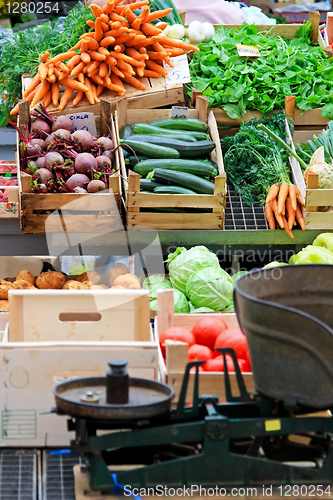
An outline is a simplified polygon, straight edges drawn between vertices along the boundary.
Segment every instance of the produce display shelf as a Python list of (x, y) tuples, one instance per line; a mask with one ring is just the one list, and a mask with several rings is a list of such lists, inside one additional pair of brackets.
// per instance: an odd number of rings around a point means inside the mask
[(2, 449), (0, 452), (0, 496), (1, 500), (37, 500), (38, 496), (38, 463), (40, 452), (34, 449), (30, 450), (14, 449)]
[(236, 193), (234, 187), (231, 183), (228, 183), (227, 188), (224, 230), (269, 230), (265, 215), (263, 206), (260, 206), (259, 201), (250, 206), (245, 203), (241, 197), (241, 196)]
[(75, 500), (73, 467), (78, 464), (82, 464), (82, 459), (77, 454), (71, 453), (62, 453), (62, 449), (58, 455), (53, 453), (60, 450), (42, 450), (42, 500)]

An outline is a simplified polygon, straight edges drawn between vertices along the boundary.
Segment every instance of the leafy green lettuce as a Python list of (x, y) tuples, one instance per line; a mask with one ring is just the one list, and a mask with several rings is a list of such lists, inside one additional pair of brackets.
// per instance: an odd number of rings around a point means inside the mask
[[(174, 290), (174, 312), (177, 313), (189, 313), (190, 311), (190, 306), (188, 301), (186, 297), (183, 293), (178, 290)], [(153, 310), (157, 310), (157, 298), (151, 298), (150, 303), (150, 309)]]
[(186, 294), (190, 301), (196, 308), (207, 307), (212, 309), (215, 311), (222, 311), (230, 307), (232, 302), (234, 286), (233, 281), (227, 272), (220, 268), (212, 267), (205, 267), (205, 268), (193, 273), (188, 280), (186, 286)]

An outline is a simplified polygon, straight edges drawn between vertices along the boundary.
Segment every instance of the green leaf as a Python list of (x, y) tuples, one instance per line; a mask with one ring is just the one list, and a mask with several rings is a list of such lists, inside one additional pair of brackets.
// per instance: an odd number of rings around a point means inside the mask
[(326, 104), (322, 109), (322, 115), (324, 118), (328, 118), (329, 120), (333, 120), (333, 103), (329, 104)]
[(241, 118), (240, 111), (238, 106), (233, 104), (228, 104), (224, 106), (223, 105), (223, 109), (229, 117), (235, 119), (239, 119)]

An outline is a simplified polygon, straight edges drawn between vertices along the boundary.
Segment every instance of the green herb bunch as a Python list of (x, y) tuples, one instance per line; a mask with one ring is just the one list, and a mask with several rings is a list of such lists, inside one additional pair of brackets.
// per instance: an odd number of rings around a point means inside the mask
[(90, 19), (94, 19), (90, 8), (79, 1), (78, 4), (72, 8), (67, 16), (61, 30), (54, 20), (52, 23), (46, 23), (14, 34), (13, 39), (9, 39), (2, 45), (0, 67), (0, 127), (7, 125), (10, 120), (10, 111), (16, 103), (22, 96), (22, 85), (21, 78), (23, 74), (29, 74), (33, 77), (37, 72), (40, 61), (40, 55), (46, 51), (50, 52), (51, 57), (60, 53), (66, 51), (76, 44), (82, 34), (91, 30), (85, 22)]
[[(248, 110), (258, 110), (265, 113), (275, 110), (284, 110), (285, 96), (292, 95), (296, 96), (296, 107), (302, 110), (309, 110), (314, 108), (323, 107), (323, 116), (333, 118), (333, 58), (328, 58), (327, 54), (319, 47), (311, 44), (311, 23), (307, 22), (296, 31), (296, 37), (288, 40), (281, 37), (269, 36), (258, 33), (258, 26), (245, 24), (239, 29), (228, 29), (220, 26), (210, 42), (199, 44), (200, 52), (195, 52), (190, 63), (191, 87), (201, 90), (208, 99), (210, 107), (221, 107), (229, 117), (238, 119), (245, 115)], [(236, 43), (259, 47), (260, 57), (252, 58), (239, 57), (236, 47)]]

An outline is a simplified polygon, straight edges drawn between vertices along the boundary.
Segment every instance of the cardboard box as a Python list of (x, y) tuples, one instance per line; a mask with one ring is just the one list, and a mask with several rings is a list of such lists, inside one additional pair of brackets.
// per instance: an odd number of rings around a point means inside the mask
[[(170, 385), (174, 390), (175, 394), (174, 403), (178, 401), (181, 387), (186, 366), (188, 362), (188, 344), (174, 342), (166, 346), (166, 364), (164, 360), (159, 346), (159, 359), (161, 375), (164, 381)], [(158, 293), (158, 308), (154, 326), (154, 333), (157, 344), (160, 334), (167, 328), (174, 326), (183, 326), (191, 330), (197, 321), (208, 314), (174, 314), (173, 295), (173, 290), (165, 290)], [(212, 394), (217, 395), (220, 401), (226, 401), (226, 396), (224, 382), (224, 374), (221, 372), (200, 372), (199, 377), (199, 394)], [(220, 318), (230, 327), (239, 326), (236, 313), (215, 313), (214, 317)], [(234, 397), (239, 395), (236, 377), (235, 373), (229, 373), (231, 388)], [(190, 378), (187, 392), (186, 401), (190, 403), (192, 401), (194, 374), (190, 374)], [(253, 386), (252, 373), (244, 373), (243, 378), (248, 391), (253, 390)]]
[[(54, 407), (53, 386), (71, 378), (91, 376), (104, 376), (108, 368), (107, 362), (114, 358), (126, 359), (128, 363), (128, 371), (131, 376), (153, 379), (159, 379), (158, 350), (156, 342), (152, 340), (152, 334), (149, 322), (149, 293), (143, 290), (127, 291), (107, 291), (101, 290), (102, 294), (85, 290), (79, 295), (73, 292), (71, 298), (60, 290), (47, 294), (40, 290), (33, 294), (28, 290), (16, 290), (9, 295), (11, 315), (8, 336), (0, 344), (0, 356), (3, 361), (0, 366), (0, 376), (2, 383), (0, 394), (1, 436), (0, 443), (1, 447), (27, 447), (68, 446), (74, 435), (67, 431), (67, 417), (53, 414), (50, 410)], [(80, 314), (78, 302), (83, 304), (85, 321), (75, 321), (68, 315), (63, 323), (58, 316), (62, 314)], [(87, 314), (101, 316), (98, 325), (88, 321)], [(35, 310), (32, 312), (32, 299)]]

